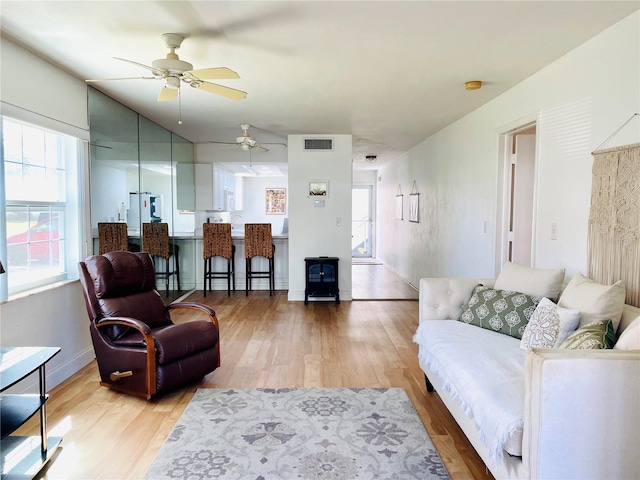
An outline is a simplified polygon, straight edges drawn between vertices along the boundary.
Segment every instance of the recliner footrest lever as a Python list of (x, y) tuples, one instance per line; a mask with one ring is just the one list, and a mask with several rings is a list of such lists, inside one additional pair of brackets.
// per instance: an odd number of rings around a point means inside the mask
[(110, 375), (110, 380), (113, 381), (117, 381), (123, 378), (132, 376), (133, 374), (131, 370), (123, 372), (118, 371), (112, 372)]

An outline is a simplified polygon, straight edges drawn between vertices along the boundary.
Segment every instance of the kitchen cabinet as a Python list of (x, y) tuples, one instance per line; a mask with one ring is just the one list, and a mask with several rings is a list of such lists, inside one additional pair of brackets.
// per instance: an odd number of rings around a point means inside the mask
[(223, 169), (213, 164), (195, 164), (195, 206), (196, 210), (222, 211), (231, 211), (238, 210), (237, 197), (237, 177)]
[(239, 176), (234, 176), (235, 189), (234, 193), (235, 203), (235, 211), (243, 211), (243, 197), (244, 177), (237, 175)]
[(213, 164), (194, 164), (195, 180), (195, 210), (214, 210), (213, 189)]
[(214, 211), (228, 211), (226, 198), (227, 196), (227, 182), (226, 178), (228, 174), (220, 168), (214, 165), (213, 168), (214, 181), (213, 188), (214, 205), (213, 208)]
[(183, 211), (193, 211), (195, 207), (195, 177), (194, 164), (190, 163), (178, 163), (176, 167), (177, 209)]

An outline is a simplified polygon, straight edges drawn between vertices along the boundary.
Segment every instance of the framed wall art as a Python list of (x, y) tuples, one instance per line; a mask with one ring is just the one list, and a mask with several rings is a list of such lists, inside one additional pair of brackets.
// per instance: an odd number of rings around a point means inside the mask
[(403, 195), (401, 192), (401, 188), (399, 184), (398, 188), (398, 192), (395, 198), (395, 218), (399, 220), (403, 220)]
[(308, 196), (311, 197), (324, 197), (324, 198), (328, 197), (329, 189), (329, 180), (309, 180)]
[(265, 208), (266, 214), (271, 215), (286, 215), (286, 188), (265, 188)]
[(416, 183), (414, 179), (411, 191), (409, 195), (409, 222), (419, 223), (419, 194), (416, 190)]

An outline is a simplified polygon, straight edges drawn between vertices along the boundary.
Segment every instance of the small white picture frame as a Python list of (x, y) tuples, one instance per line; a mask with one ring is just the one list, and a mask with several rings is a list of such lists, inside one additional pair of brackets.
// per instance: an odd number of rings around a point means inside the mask
[(310, 180), (308, 186), (308, 197), (315, 198), (328, 198), (329, 194), (329, 180)]

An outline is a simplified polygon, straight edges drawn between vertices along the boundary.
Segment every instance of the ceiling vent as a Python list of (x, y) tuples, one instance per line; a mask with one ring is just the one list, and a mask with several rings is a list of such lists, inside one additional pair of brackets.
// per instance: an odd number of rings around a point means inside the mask
[(333, 138), (304, 138), (304, 151), (333, 151)]

